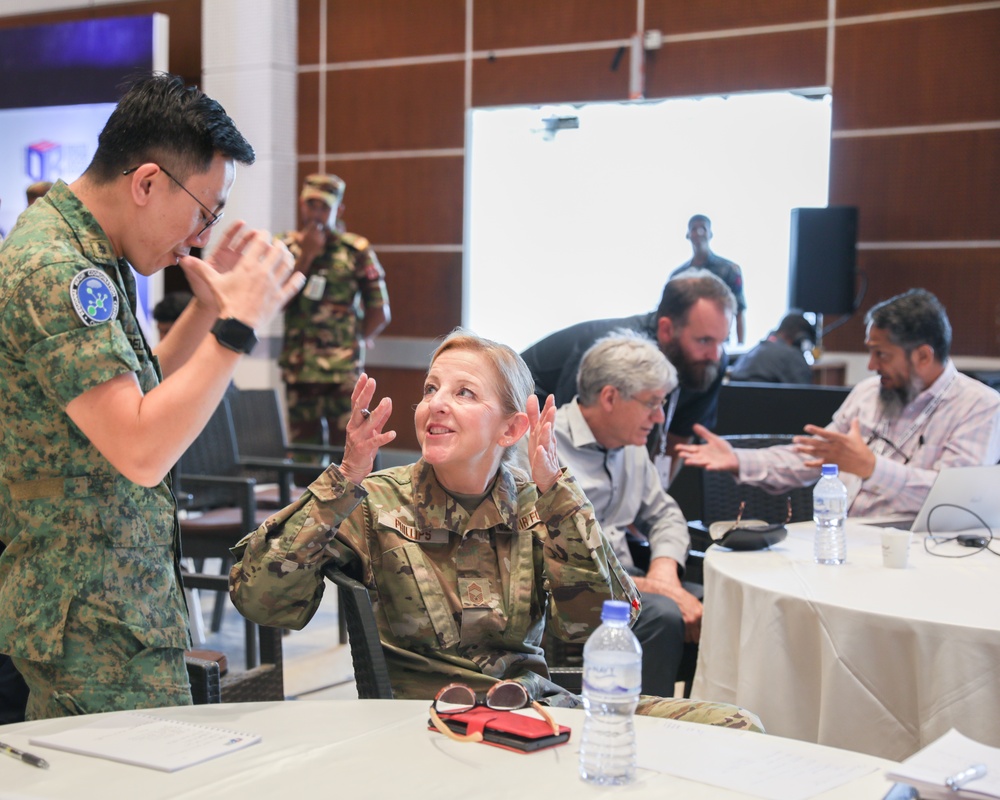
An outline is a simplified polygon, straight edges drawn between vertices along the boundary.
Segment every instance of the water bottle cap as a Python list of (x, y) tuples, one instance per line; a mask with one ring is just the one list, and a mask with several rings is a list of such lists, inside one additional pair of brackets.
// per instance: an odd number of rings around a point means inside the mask
[(839, 468), (837, 464), (822, 464), (822, 476), (839, 476)]
[(630, 614), (630, 606), (628, 602), (613, 600), (605, 600), (603, 604), (601, 618), (603, 622), (628, 622)]

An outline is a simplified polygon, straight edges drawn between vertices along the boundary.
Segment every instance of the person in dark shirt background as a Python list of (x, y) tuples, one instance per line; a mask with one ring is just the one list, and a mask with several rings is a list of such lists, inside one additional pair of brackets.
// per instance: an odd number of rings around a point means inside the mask
[(816, 328), (800, 313), (790, 312), (782, 319), (779, 326), (753, 348), (738, 359), (730, 372), (730, 381), (807, 384), (812, 383), (812, 369), (805, 359), (804, 350), (816, 342)]
[(692, 258), (674, 270), (669, 277), (673, 279), (685, 271), (695, 269), (706, 269), (724, 281), (732, 292), (736, 301), (736, 311), (735, 315), (737, 342), (742, 345), (745, 340), (745, 312), (747, 305), (744, 290), (742, 270), (739, 265), (714, 253), (711, 249), (710, 242), (713, 237), (711, 220), (703, 214), (696, 214), (689, 219), (686, 238), (690, 241), (693, 253)]

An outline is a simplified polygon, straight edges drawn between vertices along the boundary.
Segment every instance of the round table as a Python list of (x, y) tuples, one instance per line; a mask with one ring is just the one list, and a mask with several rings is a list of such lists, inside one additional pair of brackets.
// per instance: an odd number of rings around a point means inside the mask
[[(942, 558), (925, 552), (922, 535), (913, 534), (908, 569), (892, 569), (881, 566), (880, 528), (847, 521), (847, 564), (827, 567), (813, 563), (813, 522), (790, 525), (788, 539), (768, 550), (738, 553), (711, 546), (705, 558), (705, 610), (693, 696), (738, 704), (759, 714), (767, 732), (901, 760), (953, 728), (983, 743), (1000, 747), (1000, 677), (994, 672), (1000, 664), (1000, 613), (996, 588), (1000, 579), (1000, 557), (985, 551), (963, 558)], [(969, 550), (951, 542), (939, 551), (954, 555), (969, 554)]]
[(635, 784), (615, 789), (590, 786), (578, 777), (578, 739), (582, 729), (583, 711), (553, 708), (553, 717), (573, 730), (569, 744), (525, 755), (480, 744), (454, 742), (428, 729), (428, 702), (412, 700), (360, 700), (356, 701), (301, 701), (208, 705), (150, 710), (151, 715), (260, 735), (261, 742), (175, 772), (164, 772), (32, 745), (31, 737), (86, 725), (109, 715), (55, 719), (9, 725), (0, 729), (1, 741), (46, 758), (52, 768), (43, 770), (0, 756), (0, 798), (73, 798), (79, 800), (131, 797), (153, 800), (204, 798), (208, 800), (275, 800), (286, 797), (403, 798), (418, 800), (541, 798), (606, 798), (613, 793), (633, 799), (675, 797), (695, 800), (749, 800), (749, 794), (704, 782), (725, 777), (747, 791), (777, 777), (784, 779), (786, 790), (771, 797), (811, 797), (819, 779), (838, 775), (841, 782), (819, 795), (827, 800), (879, 800), (891, 785), (883, 773), (895, 764), (874, 757), (746, 731), (644, 717), (636, 718), (640, 767)]

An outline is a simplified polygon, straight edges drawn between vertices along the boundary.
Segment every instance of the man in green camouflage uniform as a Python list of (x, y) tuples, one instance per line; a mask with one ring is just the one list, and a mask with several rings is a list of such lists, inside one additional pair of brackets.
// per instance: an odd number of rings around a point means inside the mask
[[(191, 246), (203, 247), (231, 188), (236, 162), (251, 164), (255, 156), (221, 106), (173, 76), (159, 75), (138, 81), (122, 99), (102, 132), (95, 158), (82, 177), (69, 186), (61, 181), (24, 213), (0, 251), (0, 539), (0, 652), (8, 653), (29, 686), (28, 719), (191, 703), (183, 651), (189, 644), (187, 612), (182, 594), (175, 506), (167, 473), (219, 403), (239, 356), (230, 345), (207, 334), (217, 316), (231, 314), (255, 326), (266, 323), (301, 285), (286, 249), (236, 224), (208, 263), (188, 256)], [(137, 324), (135, 270), (148, 276), (170, 263), (181, 263), (197, 296), (166, 344), (153, 353)]]
[[(321, 566), (330, 561), (365, 584), (371, 596), (395, 696), (430, 700), (447, 683), (458, 680), (481, 692), (502, 678), (524, 682), (532, 698), (563, 706), (580, 706), (580, 700), (549, 679), (540, 642), (545, 624), (553, 636), (582, 643), (599, 624), (604, 599), (629, 601), (635, 619), (639, 610), (639, 594), (599, 529), (591, 506), (574, 478), (564, 470), (552, 488), (540, 495), (535, 484), (518, 479), (503, 465), (489, 493), (471, 513), (444, 491), (429, 464), (422, 461), (374, 473), (358, 485), (347, 480), (335, 465), (329, 468), (298, 501), (273, 516), (232, 550), (239, 560), (230, 573), (230, 594), (242, 614), (261, 624), (300, 630), (314, 615), (325, 589)], [(733, 706), (645, 697), (640, 701), (640, 713), (758, 730), (757, 718)]]
[(291, 441), (306, 444), (343, 444), (351, 392), (364, 364), (364, 350), (390, 321), (390, 311), (384, 271), (366, 238), (352, 233), (337, 233), (330, 227), (343, 198), (345, 184), (338, 176), (317, 174), (307, 176), (300, 198), (301, 230), (285, 233), (280, 237), (296, 258), (296, 269), (308, 278), (304, 289), (286, 308), (283, 346), (279, 361), (286, 388)]

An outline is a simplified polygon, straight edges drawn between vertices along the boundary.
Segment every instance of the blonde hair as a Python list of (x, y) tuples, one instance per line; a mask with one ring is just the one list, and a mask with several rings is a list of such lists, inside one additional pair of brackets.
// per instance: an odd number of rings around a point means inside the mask
[[(432, 366), (439, 356), (448, 351), (459, 350), (469, 351), (484, 356), (493, 373), (494, 383), (500, 399), (501, 410), (506, 418), (525, 410), (528, 398), (534, 391), (534, 381), (529, 369), (518, 353), (508, 346), (485, 338), (463, 328), (455, 328), (432, 353), (430, 364)], [(504, 448), (502, 461), (506, 463), (514, 459), (516, 444)]]

